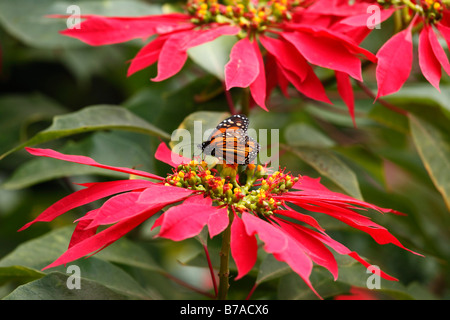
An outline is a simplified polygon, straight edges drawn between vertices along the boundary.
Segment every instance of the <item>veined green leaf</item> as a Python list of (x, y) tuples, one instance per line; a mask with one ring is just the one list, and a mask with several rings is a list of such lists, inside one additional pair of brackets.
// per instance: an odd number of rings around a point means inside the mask
[(224, 68), (229, 59), (229, 56), (232, 46), (236, 43), (237, 39), (235, 36), (222, 36), (212, 41), (196, 47), (194, 47), (188, 50), (188, 54), (190, 58), (204, 69), (210, 73), (214, 75), (219, 79), (223, 81), (224, 79)]
[(435, 127), (429, 123), (411, 114), (409, 116), (410, 128), (413, 140), (424, 165), (436, 187), (443, 197), (448, 209), (450, 210), (450, 150), (449, 137), (445, 135)]
[(287, 150), (293, 153), (320, 173), (328, 178), (350, 195), (358, 199), (362, 199), (362, 195), (360, 191), (359, 184), (356, 175), (346, 164), (330, 151), (326, 149), (312, 148), (302, 147), (302, 149), (288, 146), (282, 146)]
[(123, 130), (142, 133), (159, 137), (169, 140), (170, 135), (144, 120), (135, 115), (128, 110), (119, 106), (101, 105), (83, 108), (85, 109), (76, 112), (59, 116), (55, 116), (52, 125), (45, 130), (40, 132), (27, 141), (0, 156), (0, 160), (9, 154), (25, 147), (76, 134), (99, 130), (105, 130), (112, 129)]

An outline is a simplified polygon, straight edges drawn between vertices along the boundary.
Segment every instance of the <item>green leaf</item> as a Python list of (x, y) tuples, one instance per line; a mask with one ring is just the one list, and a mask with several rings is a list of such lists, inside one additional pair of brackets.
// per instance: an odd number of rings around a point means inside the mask
[(359, 188), (359, 184), (355, 174), (348, 166), (328, 149), (311, 148), (307, 147), (298, 148), (287, 146), (282, 147), (291, 152), (297, 156), (318, 171), (319, 173), (328, 178), (350, 195), (361, 200), (362, 196)]
[(408, 133), (408, 123), (407, 118), (403, 115), (393, 111), (384, 106), (377, 104), (369, 113), (369, 117), (380, 123), (381, 123), (393, 129), (403, 133)]
[[(96, 298), (108, 299), (110, 289), (118, 294), (118, 298), (148, 299), (152, 297), (127, 273), (112, 263), (117, 263), (131, 267), (138, 267), (145, 270), (156, 271), (161, 270), (142, 248), (125, 238), (119, 240), (94, 257), (84, 258), (74, 261), (67, 265), (41, 271), (40, 270), (52, 262), (66, 250), (74, 228), (70, 226), (52, 231), (40, 237), (22, 244), (0, 261), (0, 284), (12, 280), (17, 280), (25, 282), (40, 278), (47, 274), (52, 274), (56, 271), (61, 273), (60, 281), (73, 273), (67, 268), (71, 265), (79, 266), (81, 281), (81, 288), (75, 297), (86, 299), (90, 297), (90, 290), (95, 290), (91, 286), (102, 289)], [(56, 291), (46, 288), (46, 279), (42, 279), (29, 283), (25, 288), (20, 287), (7, 298), (12, 299), (20, 299), (27, 291), (44, 290), (54, 299), (63, 299), (67, 294), (69, 298), (75, 291), (67, 288), (65, 279)]]
[(441, 194), (449, 210), (450, 210), (450, 138), (431, 124), (411, 114), (408, 116), (409, 120), (411, 133), (415, 145), (418, 151), (424, 165), (437, 189)]
[(0, 285), (2, 285), (9, 281), (13, 281), (22, 283), (26, 283), (31, 281), (36, 280), (45, 276), (45, 273), (21, 266), (11, 266), (9, 267), (0, 267)]
[(408, 110), (412, 107), (417, 106), (421, 109), (428, 107), (439, 107), (444, 114), (450, 119), (450, 107), (448, 103), (450, 99), (450, 86), (441, 85), (440, 92), (438, 91), (427, 83), (418, 84), (409, 84), (396, 93), (388, 97), (387, 100), (397, 106), (400, 106)]
[[(356, 287), (368, 289), (368, 283), (372, 285), (379, 285), (379, 287), (375, 287), (370, 290), (376, 297), (392, 299), (400, 299), (404, 300), (419, 299), (433, 299), (425, 290), (416, 284), (412, 284), (407, 287), (397, 281), (390, 281), (379, 278), (375, 282), (374, 275), (366, 270), (368, 269), (349, 257), (337, 255), (336, 257), (339, 265), (339, 275), (337, 280), (335, 281), (329, 272), (323, 267), (314, 267), (310, 277), (311, 282), (313, 286), (321, 296), (323, 298), (329, 298), (348, 293), (351, 287)], [(281, 278), (278, 290), (278, 297), (281, 299), (317, 299), (317, 297), (299, 276), (292, 272)]]
[(222, 36), (212, 41), (196, 47), (194, 47), (188, 50), (188, 54), (191, 59), (197, 64), (207, 71), (215, 76), (219, 79), (223, 81), (224, 79), (224, 68), (229, 59), (229, 55), (232, 47), (236, 43), (237, 39), (235, 36)]
[(121, 300), (129, 298), (125, 295), (117, 292), (103, 285), (91, 280), (84, 279), (80, 279), (80, 289), (69, 289), (67, 285), (70, 275), (66, 275), (58, 272), (54, 272), (45, 276), (41, 279), (26, 284), (19, 287), (3, 299), (6, 300)]
[(320, 148), (327, 148), (332, 147), (336, 145), (336, 143), (326, 135), (321, 132), (312, 126), (306, 123), (294, 123), (287, 126), (284, 132), (285, 139), (287, 143), (291, 146), (306, 146)]
[[(124, 132), (119, 132), (98, 132), (79, 142), (74, 142), (70, 141), (63, 147), (59, 151), (66, 154), (80, 154), (88, 156), (101, 163), (117, 166), (133, 168), (138, 166), (140, 170), (148, 171), (152, 171), (153, 167), (153, 158), (149, 156), (147, 151), (139, 143), (137, 137), (134, 139), (124, 136)], [(129, 175), (113, 171), (60, 160), (43, 157), (35, 157), (18, 167), (9, 178), (1, 185), (4, 189), (11, 190), (23, 189), (42, 182), (65, 177), (69, 177), (92, 174), (124, 179), (129, 178)], [(128, 150), (125, 154), (116, 150)]]
[(29, 140), (14, 148), (0, 156), (0, 160), (9, 154), (25, 147), (77, 134), (98, 130), (110, 130), (112, 129), (130, 131), (156, 136), (165, 139), (170, 139), (170, 135), (135, 115), (126, 109), (118, 106), (101, 105), (88, 107), (76, 112), (55, 117), (51, 126), (45, 130), (40, 132)]
[(163, 272), (164, 270), (161, 266), (157, 264), (155, 260), (149, 255), (147, 251), (137, 244), (131, 241), (126, 238), (122, 238), (104, 250), (95, 255), (97, 258), (108, 261), (113, 263), (127, 266), (134, 267), (146, 270), (159, 272)]
[(258, 285), (266, 281), (269, 281), (280, 277), (292, 272), (292, 270), (285, 262), (279, 261), (274, 258), (272, 254), (268, 254), (263, 260), (260, 264), (256, 281)]
[(338, 154), (346, 158), (349, 164), (354, 168), (356, 167), (361, 169), (361, 174), (366, 175), (370, 174), (381, 186), (385, 186), (385, 176), (383, 160), (380, 156), (367, 149), (362, 146), (355, 146), (336, 147), (335, 150)]
[(55, 260), (67, 249), (74, 226), (58, 229), (57, 229), (42, 236), (26, 242), (20, 245), (13, 251), (0, 260), (0, 268), (2, 267), (21, 266), (39, 271), (40, 270)]
[(0, 24), (11, 34), (26, 44), (34, 47), (43, 48), (80, 47), (86, 47), (87, 45), (79, 40), (61, 35), (59, 31), (66, 29), (67, 25), (66, 19), (58, 19), (46, 17), (53, 14), (71, 15), (75, 12), (67, 9), (73, 5), (78, 6), (81, 14), (92, 14), (108, 16), (138, 16), (156, 14), (161, 12), (159, 6), (147, 4), (141, 1), (131, 0), (74, 0), (70, 1), (52, 0), (2, 0), (0, 3)]
[(26, 137), (28, 129), (32, 124), (44, 121), (51, 120), (53, 116), (60, 114), (65, 112), (64, 108), (45, 96), (38, 94), (31, 94), (29, 95), (5, 95), (0, 98), (0, 154), (5, 152), (19, 143)]
[[(296, 273), (291, 272), (281, 278), (278, 288), (278, 298), (284, 300), (318, 300), (318, 297), (314, 293)], [(349, 286), (338, 281), (334, 281), (327, 271), (318, 268), (314, 268), (310, 278), (312, 284), (315, 289), (320, 295), (324, 299), (348, 292)]]

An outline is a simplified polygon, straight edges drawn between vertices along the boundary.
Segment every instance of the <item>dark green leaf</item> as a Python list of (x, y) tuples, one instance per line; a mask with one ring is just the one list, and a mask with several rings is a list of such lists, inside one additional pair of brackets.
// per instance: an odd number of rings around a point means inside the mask
[(290, 151), (318, 171), (322, 175), (328, 178), (350, 195), (361, 200), (362, 198), (357, 178), (354, 172), (341, 160), (329, 150), (325, 149), (303, 147), (299, 148), (285, 146), (286, 150)]
[(237, 40), (235, 36), (222, 36), (212, 41), (204, 44), (190, 49), (188, 51), (189, 56), (193, 61), (199, 65), (204, 69), (215, 76), (219, 79), (223, 81), (224, 79), (224, 69), (226, 64), (229, 60), (229, 55), (232, 47), (236, 42)]
[(110, 300), (121, 300), (129, 298), (125, 295), (117, 292), (103, 285), (91, 280), (81, 279), (80, 284), (80, 289), (68, 289), (67, 282), (70, 275), (66, 275), (58, 272), (54, 272), (47, 275), (41, 279), (31, 282), (21, 286), (3, 299), (8, 300)]
[(409, 117), (411, 132), (413, 140), (422, 160), (424, 165), (435, 185), (443, 197), (448, 208), (450, 211), (450, 139), (439, 130), (428, 122), (410, 114)]
[(40, 278), (46, 275), (39, 271), (25, 267), (21, 266), (11, 266), (9, 267), (0, 267), (0, 285), (2, 285), (9, 281), (13, 281), (21, 283), (26, 283)]
[(170, 139), (170, 135), (135, 115), (126, 109), (121, 107), (115, 106), (102, 105), (87, 107), (79, 111), (72, 113), (55, 117), (52, 125), (45, 130), (38, 133), (34, 137), (22, 144), (3, 154), (0, 159), (15, 151), (19, 150), (25, 147), (72, 135), (98, 130), (108, 130), (112, 129), (129, 131), (152, 135), (166, 139)]
[[(137, 139), (133, 140), (127, 137), (123, 137), (123, 133), (115, 132), (98, 132), (80, 142), (70, 142), (58, 151), (67, 154), (79, 154), (91, 157), (100, 163), (131, 168), (137, 167), (141, 170), (148, 171), (152, 171), (153, 164), (153, 160), (138, 142)], [(43, 157), (34, 158), (18, 167), (9, 179), (2, 184), (2, 187), (6, 189), (21, 189), (46, 181), (58, 178), (95, 174), (118, 178), (128, 178), (129, 175), (113, 171), (60, 160)], [(127, 153), (116, 152), (117, 150), (127, 149)]]

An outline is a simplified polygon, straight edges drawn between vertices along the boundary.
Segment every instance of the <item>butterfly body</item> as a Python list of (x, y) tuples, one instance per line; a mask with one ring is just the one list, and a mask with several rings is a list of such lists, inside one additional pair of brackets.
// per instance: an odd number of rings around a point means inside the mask
[(255, 159), (260, 149), (260, 147), (256, 140), (248, 136), (247, 131), (249, 123), (248, 118), (243, 115), (234, 115), (222, 121), (216, 128), (207, 140), (200, 145), (199, 146), (202, 150), (204, 154), (211, 155), (223, 160), (229, 164), (248, 164)]

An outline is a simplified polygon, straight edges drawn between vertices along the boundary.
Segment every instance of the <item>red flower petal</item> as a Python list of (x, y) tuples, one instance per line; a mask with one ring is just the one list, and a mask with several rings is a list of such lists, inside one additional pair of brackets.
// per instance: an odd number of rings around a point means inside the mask
[(167, 35), (162, 35), (153, 40), (143, 47), (131, 61), (130, 65), (127, 72), (127, 76), (129, 76), (136, 72), (141, 70), (155, 63), (158, 59), (162, 48), (168, 37)]
[(224, 211), (222, 210), (211, 211), (213, 212), (210, 215), (207, 223), (210, 236), (210, 238), (212, 238), (217, 235), (221, 233), (228, 227), (229, 221), (228, 212), (224, 213)]
[(186, 43), (190, 41), (193, 37), (194, 32), (189, 30), (180, 32), (170, 35), (163, 45), (160, 52), (158, 62), (158, 73), (156, 77), (151, 80), (156, 81), (162, 81), (174, 75), (180, 71), (184, 65), (187, 59), (187, 54), (186, 50), (182, 49)]
[[(92, 222), (92, 218), (81, 221), (79, 222), (78, 222), (72, 234), (70, 242), (68, 248), (70, 248), (80, 242), (87, 239), (96, 234), (97, 229), (96, 227), (92, 228), (88, 228), (88, 225)], [(99, 210), (97, 209), (96, 209), (89, 212), (91, 216), (95, 216), (95, 213)]]
[(230, 54), (230, 61), (225, 66), (225, 75), (226, 91), (234, 87), (239, 87), (244, 88), (248, 87), (253, 83), (260, 72), (258, 58), (253, 46), (247, 37), (238, 41), (233, 47)]
[(66, 212), (77, 207), (120, 192), (128, 191), (147, 187), (155, 183), (148, 181), (135, 179), (137, 180), (123, 180), (97, 183), (91, 184), (88, 188), (77, 191), (61, 199), (41, 213), (37, 218), (23, 226), (19, 231), (21, 231), (27, 228), (31, 225), (39, 221), (52, 221), (53, 219)]
[(242, 215), (242, 220), (244, 223), (246, 231), (249, 236), (257, 234), (264, 243), (264, 250), (269, 253), (272, 253), (277, 260), (286, 262), (305, 282), (315, 293), (319, 296), (310, 283), (309, 279), (312, 269), (312, 261), (299, 247), (295, 240), (279, 228), (261, 219), (245, 212)]
[(42, 270), (46, 269), (70, 262), (92, 253), (97, 252), (105, 248), (123, 236), (130, 231), (135, 228), (154, 214), (153, 210), (142, 214), (133, 216), (127, 219), (125, 219), (102, 231), (82, 241), (77, 243), (71, 247), (56, 260)]
[(283, 74), (288, 80), (291, 84), (292, 83), (297, 90), (306, 96), (315, 100), (321, 101), (327, 103), (331, 103), (321, 82), (314, 72), (311, 66), (306, 65), (307, 75), (303, 82), (296, 74), (289, 70), (285, 69), (279, 64), (279, 67)]
[(231, 230), (231, 253), (236, 264), (238, 274), (235, 280), (239, 279), (246, 275), (253, 267), (257, 260), (257, 252), (258, 248), (257, 241), (254, 235), (248, 235), (245, 230), (245, 226), (243, 222), (239, 216), (235, 215), (232, 225)]
[(447, 44), (450, 48), (450, 27), (447, 26), (442, 24), (443, 23), (437, 23), (436, 26), (440, 33), (443, 37), (447, 43)]
[(264, 248), (265, 252), (272, 253), (283, 252), (287, 247), (287, 236), (283, 232), (278, 229), (274, 228), (272, 225), (261, 219), (256, 217), (251, 214), (244, 212), (242, 215), (242, 221), (244, 222), (246, 231), (249, 236), (253, 235), (258, 234), (260, 239), (265, 243)]
[(88, 157), (84, 156), (70, 155), (66, 155), (50, 149), (27, 148), (27, 146), (26, 150), (31, 154), (37, 156), (43, 156), (71, 162), (92, 166), (101, 168), (111, 170), (144, 177), (160, 180), (164, 180), (164, 178), (158, 176), (147, 172), (127, 168), (104, 165), (98, 163), (94, 160)]
[(238, 28), (231, 26), (221, 26), (221, 27), (202, 30), (189, 30), (176, 33), (170, 35), (163, 45), (159, 54), (158, 67), (158, 75), (151, 80), (156, 81), (162, 81), (172, 76), (180, 71), (184, 65), (187, 59), (187, 50), (191, 48), (213, 40), (222, 35), (234, 35), (240, 32)]
[[(321, 212), (331, 216), (355, 228), (363, 231), (369, 234), (377, 243), (382, 244), (391, 243), (411, 252), (415, 254), (420, 255), (403, 246), (387, 229), (373, 222), (369, 218), (351, 210), (350, 204), (354, 204), (365, 208), (369, 208), (383, 212), (390, 211), (351, 197), (330, 191), (318, 182), (320, 179), (312, 179), (304, 176), (300, 183), (294, 184), (294, 188), (301, 188), (305, 191), (295, 191), (285, 193), (281, 198), (285, 201), (291, 202), (307, 210), (315, 212)], [(354, 206), (353, 209), (361, 209)]]
[(362, 81), (361, 70), (361, 63), (357, 56), (351, 52), (342, 40), (334, 37), (324, 31), (318, 32), (303, 28), (298, 30), (295, 32), (285, 32), (281, 34), (286, 40), (293, 44), (302, 55), (311, 63), (322, 67), (344, 72), (356, 79)]
[[(348, 255), (356, 260), (362, 264), (367, 268), (372, 265), (370, 264), (360, 257), (358, 253), (352, 251), (342, 244), (333, 239), (323, 232), (316, 232), (307, 228), (303, 228), (305, 233), (308, 233), (330, 247), (338, 253), (344, 255)], [(380, 270), (380, 276), (387, 280), (398, 281), (397, 279), (387, 274)]]
[[(224, 215), (222, 210), (217, 210), (212, 212), (209, 218), (207, 223), (210, 236), (212, 238), (217, 235), (224, 231), (227, 227), (229, 223), (228, 213)], [(192, 203), (204, 205), (208, 206), (212, 206), (212, 199), (202, 194), (198, 195), (195, 195), (188, 198), (184, 201), (184, 206)]]
[[(293, 238), (286, 235), (287, 245), (284, 251), (272, 253), (277, 260), (286, 262), (292, 269), (293, 271), (297, 273), (314, 293), (321, 299), (321, 297), (314, 288), (311, 283), (309, 279), (312, 270), (313, 264), (311, 260), (308, 255), (304, 253), (298, 242)], [(279, 229), (274, 227), (275, 230)]]
[(259, 73), (255, 80), (250, 85), (250, 91), (253, 98), (256, 103), (257, 104), (266, 111), (268, 111), (265, 105), (266, 95), (266, 82), (264, 66), (264, 62), (260, 51), (258, 45), (257, 41), (254, 41), (253, 44), (255, 53), (257, 57), (258, 66), (259, 70)]
[(320, 178), (315, 179), (307, 176), (303, 176), (298, 182), (294, 184), (293, 189), (300, 189), (304, 191), (294, 191), (284, 194), (289, 197), (292, 193), (299, 196), (308, 197), (308, 199), (316, 199), (320, 201), (324, 201), (338, 203), (349, 203), (379, 211), (380, 212), (386, 213), (391, 211), (391, 209), (382, 208), (367, 202), (360, 200), (354, 198), (347, 195), (336, 192), (331, 191), (324, 186), (320, 182)]
[(293, 45), (288, 42), (273, 38), (262, 36), (259, 39), (268, 52), (277, 59), (278, 63), (283, 66), (283, 68), (294, 72), (301, 81), (305, 80), (308, 73), (307, 63), (303, 56), (299, 53)]
[(293, 237), (297, 241), (297, 245), (316, 263), (324, 267), (330, 271), (336, 281), (338, 277), (338, 266), (336, 261), (333, 255), (325, 246), (322, 242), (315, 238), (304, 232), (303, 231), (305, 228), (299, 225), (274, 217), (273, 220), (277, 222), (283, 230)]
[(188, 164), (191, 160), (175, 153), (170, 150), (166, 144), (162, 142), (158, 147), (155, 154), (155, 158), (163, 162), (172, 166), (173, 167), (178, 167), (178, 165), (183, 164)]
[(216, 27), (208, 29), (201, 30), (197, 30), (193, 39), (186, 44), (183, 49), (188, 49), (214, 40), (220, 36), (225, 35), (236, 35), (240, 32), (240, 28), (235, 26), (227, 25)]
[(196, 203), (192, 203), (184, 204), (172, 207), (163, 214), (160, 232), (159, 232), (158, 236), (170, 239), (176, 241), (180, 241), (198, 235), (207, 223), (211, 215), (215, 214), (219, 214), (227, 216), (227, 209), (225, 208), (219, 209), (213, 206)]
[(195, 192), (195, 191), (183, 188), (161, 185), (163, 184), (154, 184), (151, 188), (147, 188), (140, 193), (137, 203), (148, 205), (159, 204), (166, 203), (164, 204), (169, 204), (184, 200)]
[[(349, 17), (345, 18), (338, 23), (343, 24), (344, 24), (352, 26), (361, 27), (367, 27), (369, 19), (373, 16), (374, 13), (370, 12), (372, 13), (366, 13), (348, 16)], [(392, 8), (390, 9), (380, 9), (380, 17), (379, 15), (380, 20), (376, 21), (380, 23), (388, 19), (393, 13), (393, 12), (397, 10), (397, 8)]]
[(189, 22), (190, 17), (186, 15), (177, 13), (169, 14), (140, 17), (118, 17), (84, 16), (87, 19), (80, 24), (80, 28), (73, 28), (62, 31), (61, 34), (76, 38), (92, 46), (119, 43), (138, 38), (146, 38), (156, 33), (171, 32), (181, 29), (190, 28), (195, 26)]
[[(92, 220), (92, 218), (88, 219), (93, 221), (86, 227), (88, 228), (99, 227), (97, 226), (112, 224), (120, 221), (142, 212), (142, 211), (154, 209), (155, 206), (150, 206), (136, 203), (138, 198), (139, 198), (140, 192), (129, 192), (127, 193), (121, 194), (113, 197), (107, 200), (97, 212), (96, 216)], [(156, 206), (158, 212), (161, 209), (166, 205), (164, 204)], [(79, 219), (79, 221), (83, 221), (85, 219)]]
[(432, 47), (435, 56), (438, 60), (442, 66), (446, 73), (450, 75), (450, 64), (446, 54), (439, 41), (436, 35), (431, 27), (427, 27), (429, 28), (428, 35), (431, 47)]
[(267, 91), (266, 96), (270, 96), (273, 89), (278, 85), (281, 91), (285, 96), (285, 97), (289, 98), (289, 95), (287, 91), (289, 84), (289, 82), (283, 74), (282, 70), (278, 67), (278, 63), (275, 57), (269, 53), (266, 57), (265, 69), (266, 71)]
[(419, 56), (419, 65), (424, 76), (439, 92), (439, 84), (441, 77), (441, 66), (438, 59), (436, 57), (430, 42), (429, 32), (433, 33), (432, 29), (425, 25), (420, 33), (419, 38), (419, 44), (418, 48)]
[(354, 112), (354, 99), (353, 88), (351, 83), (350, 78), (347, 74), (339, 71), (335, 71), (335, 75), (337, 82), (337, 88), (340, 95), (343, 100), (347, 106), (354, 125), (356, 127), (355, 117)]
[(377, 53), (378, 63), (376, 69), (376, 76), (378, 87), (378, 92), (376, 98), (397, 92), (402, 86), (408, 78), (412, 67), (413, 51), (413, 46), (411, 34), (411, 30), (408, 28), (396, 34), (383, 45)]
[(321, 231), (324, 230), (319, 224), (316, 219), (309, 215), (301, 213), (291, 209), (292, 208), (287, 207), (286, 210), (275, 210), (274, 212), (283, 216), (303, 222)]

